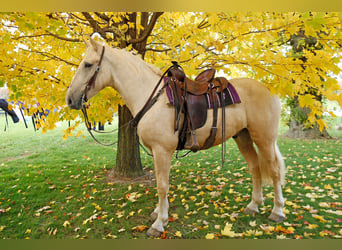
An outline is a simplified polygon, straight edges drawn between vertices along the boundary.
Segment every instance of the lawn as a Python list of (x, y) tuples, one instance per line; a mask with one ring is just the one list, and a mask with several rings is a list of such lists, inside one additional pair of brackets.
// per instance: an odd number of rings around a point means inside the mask
[[(115, 147), (104, 147), (95, 143), (82, 127), (85, 138), (75, 136), (63, 141), (63, 130), (67, 128), (67, 123), (63, 123), (53, 131), (43, 134), (39, 131), (35, 132), (30, 123), (27, 129), (22, 122), (13, 125), (10, 120), (9, 128), (4, 132), (4, 117), (0, 115), (0, 239), (59, 239), (146, 238), (146, 230), (153, 222), (149, 217), (157, 202), (155, 183), (110, 183), (107, 178), (108, 172), (115, 164)], [(169, 222), (161, 238), (212, 239), (240, 238), (245, 239), (321, 239), (342, 238), (342, 203), (341, 198), (342, 178), (342, 139), (322, 140), (297, 140), (286, 138), (280, 136), (278, 140), (279, 147), (285, 159), (287, 170), (287, 182), (283, 189), (286, 202), (284, 212), (287, 218), (283, 223), (272, 223), (267, 219), (272, 208), (273, 187), (264, 187), (265, 203), (259, 209), (261, 213), (253, 216), (243, 214), (243, 210), (251, 198), (251, 175), (233, 140), (228, 140), (225, 166), (221, 167), (220, 146), (179, 159), (173, 158), (171, 170), (169, 197), (170, 201)], [(152, 159), (142, 150), (142, 161), (147, 171), (153, 171)], [(111, 141), (116, 139), (112, 135), (99, 135), (100, 139)], [(339, 131), (329, 131), (335, 136), (342, 136)]]

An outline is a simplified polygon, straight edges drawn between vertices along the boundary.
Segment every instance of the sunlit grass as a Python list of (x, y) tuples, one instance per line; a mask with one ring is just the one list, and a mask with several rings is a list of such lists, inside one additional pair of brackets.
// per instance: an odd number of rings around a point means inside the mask
[[(0, 238), (22, 239), (27, 238), (145, 238), (146, 229), (154, 222), (148, 217), (158, 203), (155, 183), (148, 184), (130, 183), (107, 183), (107, 173), (115, 164), (115, 147), (104, 147), (95, 143), (82, 127), (86, 138), (74, 137), (63, 140), (62, 135), (67, 123), (50, 132), (43, 134), (34, 131), (32, 127), (26, 129), (22, 123), (10, 125), (6, 132), (1, 131), (0, 162)], [(341, 192), (342, 140), (297, 140), (279, 137), (278, 144), (287, 165), (287, 182), (283, 189), (286, 200), (284, 211), (287, 218), (283, 223), (272, 223), (267, 219), (273, 206), (273, 187), (264, 187), (265, 204), (259, 207), (260, 213), (254, 216), (244, 214), (243, 210), (250, 200), (252, 187), (251, 178), (246, 164), (233, 141), (228, 141), (225, 165), (221, 167), (221, 148), (217, 147), (179, 159), (173, 158), (171, 170), (169, 200), (170, 200), (169, 223), (162, 237), (167, 238), (265, 238), (269, 239), (284, 238), (342, 238), (341, 219)], [(142, 150), (142, 159), (144, 167), (153, 171), (152, 159)], [(116, 140), (114, 135), (99, 135), (100, 139), (110, 141)], [(0, 118), (0, 127), (4, 124)]]

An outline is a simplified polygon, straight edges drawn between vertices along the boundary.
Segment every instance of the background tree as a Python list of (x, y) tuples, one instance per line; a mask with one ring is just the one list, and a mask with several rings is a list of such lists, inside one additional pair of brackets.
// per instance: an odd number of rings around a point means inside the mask
[[(318, 90), (314, 87), (310, 87), (305, 93), (297, 95), (293, 98), (287, 98), (287, 104), (291, 111), (290, 116), (288, 123), (289, 129), (286, 133), (286, 136), (298, 138), (312, 138), (329, 137), (327, 130), (324, 128), (320, 131), (317, 124), (307, 123), (308, 117), (311, 111), (308, 107), (301, 107), (299, 104), (299, 96), (308, 95), (312, 96), (316, 102), (322, 103), (323, 97)], [(306, 36), (304, 30), (300, 30), (297, 34), (292, 35), (290, 39), (290, 45), (292, 46), (293, 56), (298, 58), (304, 63), (308, 60), (303, 54), (304, 48), (314, 54), (316, 50), (321, 50), (323, 49), (322, 45), (318, 42), (317, 38), (310, 36), (311, 37)], [(305, 65), (302, 66), (303, 71), (305, 71)], [(325, 79), (321, 79), (322, 83)], [(318, 71), (321, 69), (317, 69)]]

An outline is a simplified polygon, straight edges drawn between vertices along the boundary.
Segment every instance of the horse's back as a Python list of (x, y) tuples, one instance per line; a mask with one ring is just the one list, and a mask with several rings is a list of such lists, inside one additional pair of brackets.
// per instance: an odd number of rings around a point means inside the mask
[[(272, 112), (280, 112), (280, 103), (279, 99), (276, 95), (272, 95), (267, 87), (261, 83), (253, 79), (247, 78), (236, 78), (229, 80), (234, 87), (235, 87), (240, 97), (242, 103), (248, 105), (248, 109), (253, 112), (255, 108), (258, 109), (258, 112), (269, 112), (271, 108)], [(271, 114), (275, 116), (275, 113)]]

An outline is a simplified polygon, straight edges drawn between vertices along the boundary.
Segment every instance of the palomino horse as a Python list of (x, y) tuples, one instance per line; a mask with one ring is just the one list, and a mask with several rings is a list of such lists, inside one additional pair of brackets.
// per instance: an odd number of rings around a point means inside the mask
[[(246, 161), (252, 176), (253, 189), (251, 201), (243, 211), (247, 213), (258, 213), (258, 205), (263, 204), (262, 183), (273, 183), (274, 191), (274, 206), (269, 219), (278, 222), (286, 218), (283, 212), (284, 200), (281, 187), (284, 181), (285, 167), (283, 159), (276, 142), (281, 107), (278, 97), (272, 96), (267, 88), (255, 80), (243, 78), (229, 80), (240, 96), (241, 103), (227, 106), (225, 111), (227, 115), (225, 140), (234, 137), (240, 151)], [(161, 72), (141, 59), (140, 57), (125, 50), (104, 46), (90, 38), (85, 57), (80, 64), (68, 90), (66, 97), (66, 102), (71, 109), (81, 109), (84, 101), (90, 98), (106, 87), (112, 87), (119, 92), (130, 111), (134, 117), (144, 105), (161, 76)], [(172, 156), (177, 147), (178, 139), (178, 132), (174, 133), (174, 107), (169, 104), (164, 90), (158, 100), (146, 114), (141, 119), (137, 129), (141, 141), (152, 153), (155, 170), (159, 200), (158, 206), (150, 216), (156, 220), (146, 233), (150, 236), (158, 237), (164, 231), (164, 227), (168, 222), (168, 208), (169, 174)], [(212, 122), (212, 111), (209, 109), (207, 123), (201, 128), (196, 130), (198, 142), (202, 146), (209, 133)], [(218, 132), (214, 146), (222, 143), (222, 133)], [(221, 131), (221, 112), (218, 112), (218, 131)], [(254, 143), (258, 147), (258, 152), (254, 147)]]

